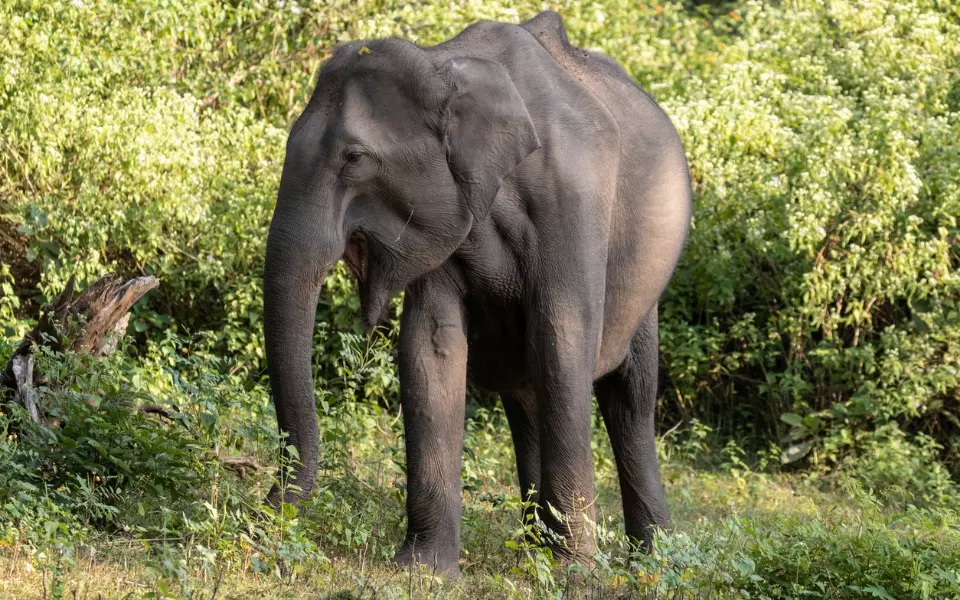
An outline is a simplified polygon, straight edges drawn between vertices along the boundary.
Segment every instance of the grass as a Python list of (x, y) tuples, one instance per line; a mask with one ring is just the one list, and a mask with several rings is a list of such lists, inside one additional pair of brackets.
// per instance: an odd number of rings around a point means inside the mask
[[(526, 544), (523, 533), (532, 529), (520, 521), (521, 504), (513, 483), (512, 458), (501, 411), (481, 412), (468, 424), (463, 484), (464, 522), (460, 580), (443, 580), (424, 568), (403, 570), (387, 560), (401, 540), (403, 525), (400, 421), (387, 411), (355, 405), (332, 410), (320, 427), (330, 445), (322, 450), (327, 459), (314, 498), (295, 510), (291, 505), (276, 515), (259, 512), (259, 501), (270, 478), (264, 473), (242, 480), (222, 472), (207, 482), (200, 511), (167, 512), (162, 526), (126, 507), (121, 529), (80, 526), (87, 534), (73, 543), (30, 544), (28, 532), (10, 536), (0, 548), (0, 597), (77, 598), (625, 598), (799, 598), (812, 596), (847, 598), (941, 598), (940, 591), (960, 592), (960, 517), (946, 507), (916, 508), (909, 498), (888, 490), (883, 502), (852, 479), (822, 480), (807, 474), (776, 473), (774, 466), (759, 456), (748, 462), (735, 444), (716, 452), (702, 424), (679, 429), (660, 443), (673, 527), (658, 538), (653, 556), (631, 555), (620, 532), (619, 492), (608, 444), (600, 429), (595, 439), (599, 554), (585, 566), (555, 564), (547, 552)], [(230, 496), (246, 498), (236, 510)], [(45, 515), (41, 528), (54, 519)]]
[[(274, 574), (255, 574), (248, 572), (208, 573), (204, 568), (189, 569), (191, 582), (206, 593), (193, 592), (195, 597), (240, 598), (391, 597), (391, 593), (403, 596), (412, 588), (416, 597), (471, 598), (503, 598), (504, 588), (493, 579), (518, 564), (518, 556), (503, 545), (519, 525), (517, 512), (509, 509), (491, 509), (490, 504), (479, 499), (485, 495), (516, 495), (514, 487), (493, 483), (464, 496), (467, 518), (491, 520), (489, 539), (479, 540), (465, 536), (462, 568), (464, 575), (461, 581), (436, 581), (427, 570), (412, 572), (391, 566), (384, 560), (366, 560), (361, 549), (355, 555), (333, 556), (328, 563), (308, 565), (296, 581), (279, 581)], [(840, 497), (815, 490), (799, 476), (748, 476), (719, 472), (704, 472), (674, 464), (665, 470), (674, 530), (694, 536), (706, 527), (716, 527), (722, 520), (736, 516), (760, 526), (774, 515), (825, 523), (842, 518), (856, 519), (857, 511)], [(156, 559), (148, 541), (103, 535), (92, 538), (75, 556), (76, 566), (62, 575), (66, 596), (119, 598), (159, 593), (177, 597), (176, 584), (158, 576), (157, 570), (147, 566)], [(26, 556), (17, 556), (15, 550), (5, 547), (0, 554), (0, 595), (5, 598), (25, 591), (34, 596), (43, 597), (44, 578), (49, 589), (52, 575), (32, 566)], [(618, 516), (616, 480), (609, 475), (598, 481), (601, 515)], [(399, 531), (391, 531), (379, 543), (399, 543)], [(624, 591), (614, 578), (606, 582), (608, 592)]]

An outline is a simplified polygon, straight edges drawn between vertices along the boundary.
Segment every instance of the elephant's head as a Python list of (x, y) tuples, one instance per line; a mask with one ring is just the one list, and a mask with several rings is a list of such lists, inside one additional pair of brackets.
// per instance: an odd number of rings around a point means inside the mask
[[(277, 204), (268, 236), (264, 284), (266, 352), (279, 426), (299, 452), (302, 464), (297, 473), (297, 485), (305, 491), (311, 489), (316, 472), (318, 441), (310, 357), (316, 305), (323, 276), (342, 257), (359, 279), (363, 322), (369, 327), (377, 323), (390, 299), (414, 279), (438, 267), (462, 244), (475, 222), (485, 218), (508, 172), (540, 144), (526, 108), (508, 72), (495, 62), (473, 58), (433, 59), (429, 51), (397, 39), (342, 45), (321, 69), (314, 94), (289, 133)], [(275, 489), (269, 499), (279, 500)]]

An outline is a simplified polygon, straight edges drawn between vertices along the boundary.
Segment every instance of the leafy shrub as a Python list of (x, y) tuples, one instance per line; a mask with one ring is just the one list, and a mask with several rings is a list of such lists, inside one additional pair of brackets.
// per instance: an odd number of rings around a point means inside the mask
[[(0, 340), (7, 339), (20, 339), (27, 331), (27, 325), (17, 318), (17, 311), (20, 307), (20, 302), (13, 288), (14, 281), (8, 265), (0, 263), (0, 324), (3, 324), (2, 336)], [(4, 354), (0, 354), (0, 360), (4, 360), (6, 358)]]
[(872, 488), (878, 496), (905, 494), (910, 501), (939, 506), (950, 506), (957, 494), (956, 484), (938, 461), (938, 457), (942, 448), (929, 436), (920, 433), (911, 441), (894, 422), (881, 427), (870, 436), (866, 436), (861, 451), (854, 460), (845, 461), (845, 471)]
[[(719, 39), (690, 18), (664, 19), (677, 41), (662, 51), (679, 54), (670, 60), (694, 66), (671, 75), (646, 66), (640, 79), (649, 81), (682, 132), (696, 183), (695, 225), (683, 262), (663, 301), (662, 348), (673, 390), (667, 387), (670, 413), (698, 416), (725, 429), (768, 439), (788, 433), (777, 416), (789, 412), (816, 420), (805, 432), (810, 442), (843, 436), (893, 421), (929, 431), (946, 442), (957, 407), (960, 269), (957, 250), (960, 189), (956, 176), (960, 158), (953, 143), (960, 116), (949, 99), (956, 83), (955, 62), (958, 28), (950, 9), (936, 3), (872, 3), (868, 9), (847, 3), (791, 5), (790, 10), (747, 1), (730, 14), (732, 31)], [(827, 463), (843, 458), (835, 451), (810, 455)], [(613, 53), (626, 37), (611, 35), (605, 47)], [(612, 23), (631, 23), (623, 12)]]
[(266, 473), (254, 473), (257, 486), (242, 484), (221, 463), (221, 459), (243, 452), (253, 453), (247, 460), (257, 463), (259, 450), (272, 452), (278, 445), (275, 424), (262, 413), (270, 408), (261, 384), (246, 387), (243, 378), (217, 373), (217, 358), (191, 355), (190, 347), (169, 334), (160, 344), (150, 346), (144, 356), (131, 358), (123, 347), (107, 359), (43, 351), (37, 367), (49, 382), (37, 388), (36, 403), (44, 409), (46, 424), (34, 424), (22, 409), (8, 405), (0, 415), (0, 540), (31, 555), (31, 565), (50, 572), (57, 590), (59, 573), (73, 564), (73, 554), (106, 533), (161, 542), (144, 544), (152, 553), (145, 560), (164, 590), (172, 580), (186, 597), (197, 592), (196, 569), (208, 576), (242, 564), (254, 572), (294, 581), (305, 563), (320, 565), (325, 559), (291, 505), (275, 512), (262, 507), (263, 490), (273, 481)]
[(46, 351), (37, 365), (51, 382), (37, 389), (36, 402), (45, 409), (48, 424), (34, 424), (21, 409), (2, 416), (2, 427), (7, 434), (3, 445), (3, 480), (0, 484), (0, 504), (35, 494), (49, 500), (86, 522), (101, 527), (108, 524), (117, 525), (116, 518), (122, 504), (149, 502), (170, 506), (193, 501), (199, 484), (211, 476), (202, 458), (202, 446), (184, 429), (184, 422), (157, 420), (137, 410), (145, 394), (121, 374), (125, 366), (121, 356), (102, 361), (74, 355), (55, 356)]

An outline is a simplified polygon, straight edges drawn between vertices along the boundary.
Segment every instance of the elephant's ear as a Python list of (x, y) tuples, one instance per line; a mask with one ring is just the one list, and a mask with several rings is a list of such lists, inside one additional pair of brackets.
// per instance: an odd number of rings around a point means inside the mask
[(449, 167), (475, 219), (479, 221), (485, 218), (506, 176), (529, 154), (540, 147), (540, 142), (524, 103), (506, 69), (496, 62), (474, 58), (456, 58), (445, 62), (445, 73), (452, 85), (447, 107), (445, 142)]

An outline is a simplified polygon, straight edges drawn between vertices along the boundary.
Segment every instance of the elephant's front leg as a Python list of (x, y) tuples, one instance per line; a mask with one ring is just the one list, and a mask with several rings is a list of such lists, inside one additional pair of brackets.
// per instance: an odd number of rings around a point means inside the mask
[[(596, 551), (593, 531), (588, 522), (594, 520), (594, 477), (591, 441), (592, 386), (597, 344), (597, 323), (588, 310), (571, 311), (566, 308), (579, 305), (573, 302), (564, 302), (560, 294), (540, 299), (536, 318), (532, 319), (530, 348), (539, 412), (541, 483), (539, 501), (543, 521), (564, 539), (549, 543), (555, 554), (562, 558), (582, 559)], [(563, 516), (558, 519), (554, 511)]]
[(401, 563), (420, 562), (447, 574), (458, 574), (461, 514), (460, 477), (464, 426), (467, 347), (464, 316), (460, 297), (440, 284), (420, 281), (407, 288), (401, 322), (399, 349), (400, 388), (406, 440), (408, 529), (404, 543), (394, 560)]

